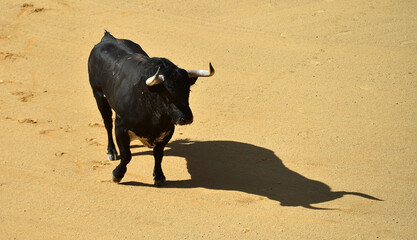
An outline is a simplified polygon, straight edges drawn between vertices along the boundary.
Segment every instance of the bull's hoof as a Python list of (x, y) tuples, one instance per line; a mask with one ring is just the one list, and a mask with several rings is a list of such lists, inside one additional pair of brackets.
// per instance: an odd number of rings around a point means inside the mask
[(112, 181), (116, 183), (121, 183), (119, 182), (123, 179), (122, 178), (118, 178), (113, 175), (115, 174), (112, 174)]
[(112, 161), (116, 160), (117, 158), (117, 152), (115, 148), (114, 147), (112, 148), (108, 148), (107, 155), (109, 160)]
[(165, 184), (167, 184), (165, 179), (161, 179), (163, 180), (154, 180), (154, 185), (157, 187), (163, 187), (167, 185)]
[(117, 159), (117, 155), (115, 154), (108, 154), (108, 159), (111, 161), (115, 161)]

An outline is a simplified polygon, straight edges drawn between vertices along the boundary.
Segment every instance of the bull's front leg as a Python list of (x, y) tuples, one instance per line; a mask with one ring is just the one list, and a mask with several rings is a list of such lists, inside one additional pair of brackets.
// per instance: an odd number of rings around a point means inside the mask
[(164, 150), (165, 144), (159, 144), (153, 149), (153, 153), (155, 161), (154, 169), (153, 173), (154, 181), (154, 185), (158, 187), (162, 187), (162, 186), (166, 185), (166, 179), (163, 173), (161, 163), (162, 163), (162, 159), (164, 155)]
[(113, 181), (117, 183), (119, 183), (124, 176), (127, 170), (127, 165), (130, 161), (132, 157), (132, 155), (130, 149), (130, 137), (128, 133), (128, 129), (124, 126), (120, 118), (116, 116), (115, 125), (115, 131), (117, 144), (119, 148), (121, 161), (119, 165), (113, 170)]
[(157, 143), (153, 150), (153, 153), (155, 161), (154, 169), (153, 173), (154, 181), (154, 185), (158, 187), (161, 187), (166, 185), (166, 179), (162, 170), (162, 166), (161, 165), (164, 154), (164, 149), (165, 147), (168, 143), (173, 135), (174, 131), (174, 125), (172, 125), (168, 130), (164, 132), (162, 141)]

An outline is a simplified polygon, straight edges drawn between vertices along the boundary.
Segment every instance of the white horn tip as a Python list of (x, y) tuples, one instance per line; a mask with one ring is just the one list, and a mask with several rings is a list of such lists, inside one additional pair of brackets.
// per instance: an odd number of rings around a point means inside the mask
[(198, 69), (186, 70), (188, 73), (189, 78), (196, 77), (210, 77), (214, 75), (215, 71), (210, 61), (209, 66), (210, 70), (204, 70)]
[(215, 71), (211, 63), (212, 62), (209, 62), (210, 74), (210, 76), (213, 76), (215, 72)]
[(146, 80), (146, 84), (149, 86), (151, 86), (162, 83), (164, 80), (164, 76), (162, 75), (160, 75), (160, 67), (158, 67), (158, 69), (155, 75), (154, 75), (150, 77)]

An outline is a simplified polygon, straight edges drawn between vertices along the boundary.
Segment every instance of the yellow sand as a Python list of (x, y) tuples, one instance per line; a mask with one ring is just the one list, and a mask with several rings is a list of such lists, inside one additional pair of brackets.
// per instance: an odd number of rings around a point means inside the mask
[[(306, 1), (202, 1), (180, 1), (40, 0), (26, 1), (2, 0), (0, 4), (0, 239), (417, 239), (417, 233), (417, 120), (417, 1), (354, 1), (334, 0)], [(211, 61), (217, 73), (211, 78), (200, 78), (192, 90), (190, 102), (195, 118), (193, 125), (178, 127), (165, 153), (163, 168), (168, 181), (167, 188), (153, 188), (152, 182), (153, 157), (149, 149), (136, 142), (132, 149), (134, 155), (122, 184), (111, 183), (111, 171), (119, 163), (106, 160), (106, 134), (88, 82), (87, 61), (90, 50), (102, 37), (105, 28), (117, 37), (130, 39), (140, 44), (151, 56), (166, 57), (184, 69), (207, 68)]]

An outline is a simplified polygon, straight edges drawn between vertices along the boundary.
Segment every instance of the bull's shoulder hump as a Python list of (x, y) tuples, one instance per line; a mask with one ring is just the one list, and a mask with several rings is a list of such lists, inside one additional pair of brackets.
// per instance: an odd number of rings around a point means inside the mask
[(143, 55), (147, 57), (149, 57), (147, 53), (144, 51), (140, 45), (130, 40), (124, 39), (117, 39), (118, 44), (124, 48), (130, 53), (135, 53)]

